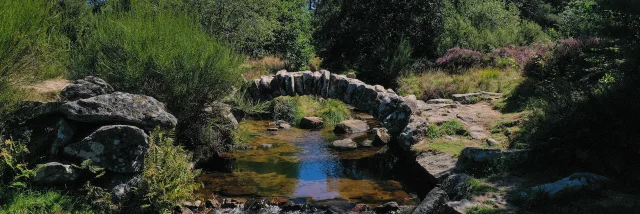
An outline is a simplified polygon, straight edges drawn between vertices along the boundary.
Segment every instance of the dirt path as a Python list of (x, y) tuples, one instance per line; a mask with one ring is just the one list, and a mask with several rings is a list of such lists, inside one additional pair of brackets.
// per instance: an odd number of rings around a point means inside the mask
[(28, 92), (26, 100), (37, 101), (46, 101), (46, 102), (59, 100), (59, 92), (65, 87), (71, 83), (69, 80), (63, 79), (52, 79), (23, 86)]

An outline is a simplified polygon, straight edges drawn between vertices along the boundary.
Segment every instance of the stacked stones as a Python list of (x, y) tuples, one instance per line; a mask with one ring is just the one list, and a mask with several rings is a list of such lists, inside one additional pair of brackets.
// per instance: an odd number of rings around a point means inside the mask
[(33, 182), (44, 185), (71, 184), (80, 177), (82, 170), (74, 166), (86, 160), (91, 160), (93, 164), (105, 169), (108, 176), (119, 177), (120, 180), (107, 180), (105, 186), (113, 189), (114, 196), (123, 196), (123, 190), (130, 189), (127, 185), (131, 184), (143, 170), (144, 162), (144, 157), (149, 147), (149, 132), (158, 127), (169, 129), (176, 126), (177, 119), (165, 110), (164, 104), (149, 96), (140, 95), (117, 92), (113, 92), (113, 88), (103, 80), (95, 77), (88, 77), (84, 79), (75, 81), (62, 91), (61, 96), (64, 101), (58, 102), (24, 102), (16, 115), (11, 130), (16, 135), (27, 132), (32, 133), (27, 145), (34, 163), (44, 163), (37, 167)]
[(248, 89), (249, 94), (253, 99), (260, 100), (269, 100), (281, 96), (310, 95), (314, 95), (326, 98), (331, 98), (340, 100), (355, 107), (359, 110), (371, 114), (377, 119), (383, 122), (384, 126), (394, 135), (398, 134), (403, 131), (409, 122), (412, 114), (412, 109), (405, 103), (403, 98), (397, 95), (393, 90), (387, 89), (379, 85), (368, 85), (357, 79), (349, 78), (344, 75), (333, 74), (325, 70), (318, 72), (302, 71), (304, 72), (288, 72), (283, 70), (274, 75), (264, 76), (259, 79), (254, 79)]

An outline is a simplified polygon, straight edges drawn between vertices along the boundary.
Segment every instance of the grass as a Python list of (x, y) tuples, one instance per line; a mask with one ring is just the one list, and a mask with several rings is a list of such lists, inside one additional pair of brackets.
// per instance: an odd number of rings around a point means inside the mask
[(470, 214), (495, 214), (500, 213), (500, 210), (492, 208), (480, 206), (474, 206), (467, 210), (467, 213)]
[(469, 134), (468, 133), (465, 129), (464, 125), (458, 120), (451, 120), (443, 123), (439, 125), (439, 129), (441, 133), (449, 135), (460, 135), (464, 136)]
[(180, 119), (185, 119), (185, 114), (192, 116), (193, 109), (203, 108), (206, 103), (224, 98), (236, 87), (240, 85), (242, 79), (240, 67), (242, 58), (207, 34), (189, 14), (176, 12), (164, 7), (163, 2), (143, 1), (131, 1), (130, 12), (120, 7), (117, 1), (110, 1), (97, 13), (91, 17), (89, 33), (85, 36), (74, 54), (71, 69), (72, 78), (81, 78), (88, 75), (100, 76), (118, 90), (148, 95), (166, 103), (168, 109)]
[(416, 152), (429, 151), (433, 151), (445, 153), (449, 154), (455, 157), (459, 156), (462, 150), (470, 145), (473, 145), (471, 141), (466, 139), (450, 140), (442, 138), (431, 140), (426, 140), (420, 143), (413, 146), (412, 150)]
[(472, 178), (470, 181), (471, 187), (471, 191), (473, 194), (480, 195), (484, 195), (485, 193), (494, 192), (498, 192), (501, 190), (497, 188), (490, 186), (483, 180), (475, 178)]
[(68, 39), (62, 33), (59, 25), (61, 17), (58, 11), (54, 10), (55, 1), (26, 0), (24, 1), (3, 1), (0, 5), (0, 46), (0, 78), (9, 78), (14, 82), (19, 81), (30, 82), (41, 79), (55, 78), (64, 75), (69, 57), (67, 50)]
[(88, 206), (85, 204), (83, 199), (77, 198), (59, 193), (59, 192), (51, 190), (40, 191), (34, 190), (30, 190), (14, 192), (9, 191), (0, 187), (0, 191), (4, 194), (9, 193), (7, 198), (3, 197), (4, 205), (0, 206), (0, 214), (23, 214), (40, 213), (44, 214), (51, 213), (94, 213), (95, 211), (90, 210)]
[(480, 68), (475, 68), (461, 74), (452, 74), (448, 72), (440, 70), (432, 70), (426, 71), (420, 74), (411, 74), (403, 76), (398, 79), (399, 86), (398, 93), (405, 95), (413, 94), (424, 100), (439, 98), (451, 98), (451, 94), (485, 91), (503, 93), (511, 91), (521, 82), (523, 78), (520, 72), (514, 69)]
[(246, 80), (250, 80), (259, 78), (262, 76), (268, 75), (273, 73), (287, 68), (287, 62), (278, 57), (272, 56), (267, 56), (257, 59), (247, 58), (246, 62), (242, 66), (244, 70), (243, 76)]
[(350, 112), (348, 109), (346, 104), (338, 100), (330, 99), (326, 99), (310, 96), (300, 96), (292, 97), (282, 96), (284, 97), (279, 97), (273, 100), (272, 109), (274, 120), (284, 120), (292, 124), (298, 124), (303, 117), (320, 117), (329, 125), (335, 125), (350, 118)]

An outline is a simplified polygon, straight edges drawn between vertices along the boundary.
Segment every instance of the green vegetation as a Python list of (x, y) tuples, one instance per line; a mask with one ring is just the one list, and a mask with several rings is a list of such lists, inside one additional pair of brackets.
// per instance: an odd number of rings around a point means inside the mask
[(465, 1), (445, 1), (443, 11), (443, 17), (444, 27), (438, 40), (438, 53), (443, 54), (452, 48), (462, 48), (475, 50), (485, 52), (489, 52), (501, 47), (505, 47), (513, 45), (527, 45), (534, 42), (546, 40), (548, 37), (536, 23), (521, 19), (520, 12), (514, 4), (511, 4), (504, 0), (469, 0)]
[(473, 144), (471, 141), (464, 139), (450, 140), (442, 138), (436, 138), (438, 139), (428, 140), (423, 142), (415, 145), (412, 148), (413, 151), (418, 152), (428, 151), (432, 151), (449, 154), (457, 158), (461, 153), (463, 149)]
[(96, 213), (83, 203), (84, 201), (73, 196), (65, 195), (53, 190), (30, 190), (14, 192), (16, 191), (9, 191), (4, 187), (0, 187), (0, 191), (2, 196), (3, 203), (0, 207), (0, 213), (13, 214), (47, 213)]
[(285, 59), (288, 69), (303, 69), (308, 65), (313, 53), (313, 48), (311, 44), (311, 14), (306, 8), (307, 1), (303, 0), (239, 0), (235, 1), (213, 0), (198, 0), (189, 2), (188, 11), (196, 15), (204, 30), (214, 37), (240, 52), (252, 57), (275, 56)]
[(488, 68), (484, 69), (473, 69), (467, 72), (460, 74), (451, 74), (442, 70), (428, 71), (423, 73), (406, 75), (398, 79), (399, 85), (398, 93), (405, 95), (414, 94), (419, 98), (424, 100), (440, 98), (451, 98), (451, 94), (464, 93), (468, 93), (480, 91), (501, 92), (508, 92), (515, 88), (523, 79), (521, 74), (517, 70), (511, 69), (505, 69)]
[(451, 120), (443, 123), (439, 125), (439, 130), (443, 133), (449, 135), (466, 135), (468, 134), (463, 124), (458, 120)]
[(500, 210), (497, 209), (480, 206), (476, 206), (472, 207), (468, 210), (467, 211), (468, 214), (496, 214), (501, 213)]
[(175, 146), (173, 140), (163, 131), (156, 129), (150, 136), (149, 144), (150, 148), (148, 152), (145, 156), (145, 163), (144, 170), (142, 174), (142, 187), (139, 191), (144, 197), (143, 201), (143, 206), (157, 212), (168, 212), (177, 204), (185, 200), (192, 199), (194, 191), (200, 188), (202, 184), (196, 182), (195, 179), (199, 172), (193, 169), (193, 164), (190, 162), (191, 158), (183, 148), (179, 146)]
[(293, 124), (298, 124), (303, 117), (309, 117), (313, 116), (320, 117), (329, 125), (334, 125), (350, 118), (350, 112), (345, 104), (338, 100), (317, 98), (312, 96), (300, 96), (292, 97), (282, 96), (284, 97), (279, 97), (273, 100), (272, 109), (274, 120), (283, 120)]
[(472, 178), (470, 181), (471, 188), (471, 192), (474, 194), (478, 195), (482, 195), (489, 192), (497, 192), (501, 191), (497, 188), (489, 185), (485, 183), (485, 181), (476, 178)]
[(463, 124), (458, 120), (452, 120), (444, 122), (438, 125), (430, 125), (427, 130), (427, 137), (433, 139), (435, 139), (443, 136), (444, 135), (459, 135), (463, 136), (468, 135), (468, 133), (465, 128)]

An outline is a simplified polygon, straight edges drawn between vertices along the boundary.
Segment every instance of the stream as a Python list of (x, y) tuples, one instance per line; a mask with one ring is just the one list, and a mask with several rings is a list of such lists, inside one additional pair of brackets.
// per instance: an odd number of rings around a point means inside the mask
[[(210, 198), (214, 197), (254, 199), (258, 198), (279, 197), (290, 199), (303, 199), (310, 202), (343, 201), (353, 204), (365, 204), (373, 207), (392, 201), (402, 205), (415, 205), (419, 202), (416, 182), (411, 182), (411, 175), (404, 172), (410, 171), (397, 166), (397, 158), (387, 152), (382, 152), (380, 146), (365, 147), (361, 146), (354, 150), (339, 150), (328, 147), (332, 141), (349, 137), (359, 144), (366, 140), (373, 140), (374, 136), (366, 133), (358, 135), (337, 135), (333, 133), (333, 127), (326, 127), (320, 130), (305, 130), (294, 127), (273, 132), (265, 130), (270, 127), (271, 120), (258, 120), (246, 119), (241, 122), (241, 128), (246, 128), (252, 135), (250, 142), (252, 149), (234, 151), (232, 155), (235, 159), (232, 172), (203, 172), (198, 180), (205, 185), (196, 193), (202, 198)], [(367, 120), (371, 127), (380, 126), (376, 121)], [(271, 144), (270, 148), (261, 148), (266, 144)]]

